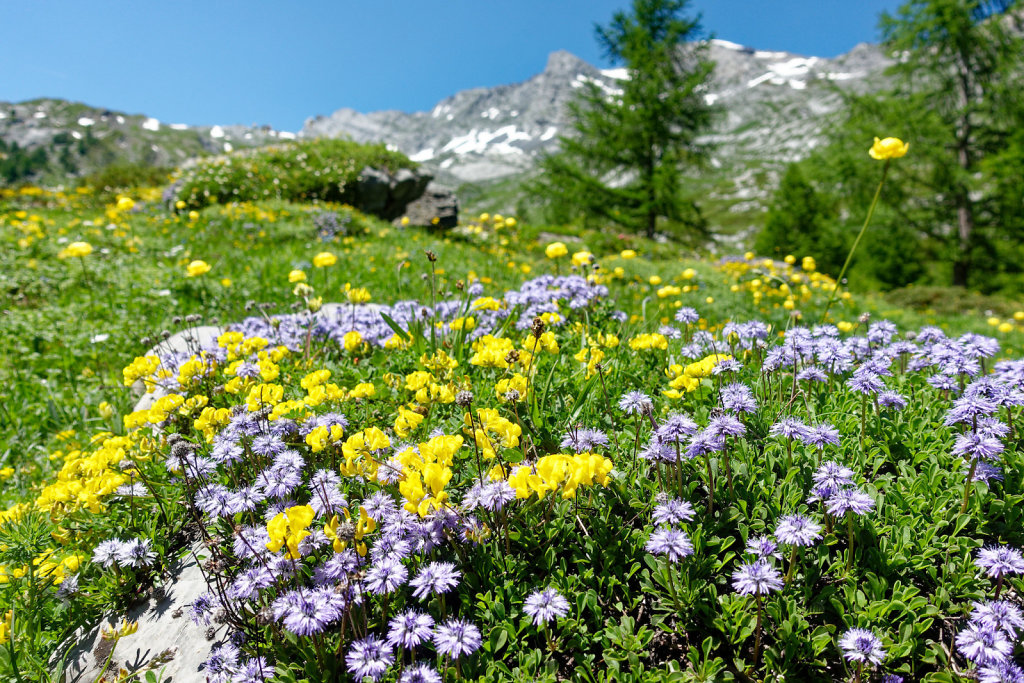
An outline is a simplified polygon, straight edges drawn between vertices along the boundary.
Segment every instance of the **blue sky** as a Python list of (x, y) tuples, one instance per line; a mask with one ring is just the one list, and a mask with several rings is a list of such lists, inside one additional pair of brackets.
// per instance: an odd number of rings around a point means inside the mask
[[(6, 27), (0, 57), (0, 101), (18, 101), (43, 96), (61, 97), (111, 109), (150, 115), (169, 123), (208, 124), (269, 124), (281, 130), (299, 130), (305, 118), (347, 107), (366, 112), (382, 109), (426, 111), (442, 98), (463, 89), (522, 81), (542, 70), (549, 52), (563, 48), (598, 66), (607, 67), (594, 40), (593, 24), (607, 22), (616, 10), (626, 8), (629, 0), (298, 0), (287, 2), (216, 0), (149, 1), (14, 0), (0, 2), (0, 25)], [(898, 0), (695, 0), (690, 7), (702, 13), (704, 29), (717, 37), (760, 49), (785, 50), (805, 55), (836, 56), (860, 42), (877, 41), (877, 14), (898, 8)]]

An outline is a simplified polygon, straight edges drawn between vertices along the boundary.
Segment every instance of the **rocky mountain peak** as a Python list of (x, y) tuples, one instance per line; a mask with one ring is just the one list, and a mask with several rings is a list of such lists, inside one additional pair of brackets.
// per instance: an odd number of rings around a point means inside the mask
[(565, 50), (558, 50), (549, 54), (543, 73), (550, 76), (567, 75), (575, 75), (576, 73), (596, 71), (596, 68), (577, 56)]

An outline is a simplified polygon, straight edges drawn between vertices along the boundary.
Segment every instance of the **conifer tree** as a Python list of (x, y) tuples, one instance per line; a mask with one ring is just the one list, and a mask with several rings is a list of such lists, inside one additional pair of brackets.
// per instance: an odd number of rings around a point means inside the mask
[(923, 108), (938, 115), (941, 124), (932, 140), (932, 148), (946, 157), (943, 161), (951, 168), (945, 190), (952, 203), (955, 215), (950, 237), (953, 254), (953, 285), (968, 285), (973, 251), (979, 245), (978, 224), (984, 220), (986, 187), (981, 180), (979, 164), (1005, 146), (1008, 136), (1020, 126), (1021, 107), (1005, 107), (1019, 96), (1012, 84), (1019, 81), (1024, 63), (1024, 41), (1014, 30), (1016, 0), (911, 0), (903, 4), (895, 15), (883, 14), (881, 21), (884, 45), (901, 57), (891, 70), (900, 79), (897, 95), (911, 98)]
[(626, 68), (628, 76), (610, 91), (593, 82), (586, 83), (570, 110), (575, 129), (574, 134), (560, 138), (560, 152), (545, 159), (541, 165), (542, 173), (534, 186), (561, 220), (573, 220), (582, 217), (608, 220), (628, 230), (643, 232), (652, 238), (659, 229), (704, 233), (704, 222), (696, 205), (684, 197), (682, 169), (702, 165), (710, 150), (697, 139), (712, 123), (713, 108), (704, 101), (705, 86), (714, 66), (707, 58), (706, 44), (694, 42), (702, 35), (699, 20), (685, 15), (689, 0), (633, 0), (631, 13), (617, 12), (608, 25), (595, 27), (598, 41), (610, 61)]

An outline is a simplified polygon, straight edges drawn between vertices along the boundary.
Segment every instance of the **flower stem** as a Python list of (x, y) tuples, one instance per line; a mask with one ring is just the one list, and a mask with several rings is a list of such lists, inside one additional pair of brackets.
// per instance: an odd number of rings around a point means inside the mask
[(794, 573), (797, 557), (800, 546), (794, 544), (790, 557), (789, 566), (785, 580), (785, 585), (788, 585)]
[(854, 529), (852, 517), (847, 513), (848, 547), (848, 554), (846, 571), (848, 575), (852, 568), (854, 549)]
[(835, 286), (832, 290), (831, 294), (821, 318), (822, 325), (826, 320), (829, 311), (835, 299), (844, 276), (850, 264), (853, 255), (871, 220), (887, 175), (890, 161), (886, 159), (883, 169), (881, 178), (875, 192), (874, 196), (863, 225), (854, 242), (849, 252), (842, 268), (835, 282)]
[(973, 488), (973, 481), (978, 461), (977, 459), (973, 459), (965, 484), (964, 496), (960, 512), (962, 514), (966, 513)]
[(755, 636), (754, 659), (754, 669), (757, 669), (759, 663), (761, 648), (762, 624), (762, 599), (760, 595), (756, 595), (756, 600), (757, 612), (756, 621)]

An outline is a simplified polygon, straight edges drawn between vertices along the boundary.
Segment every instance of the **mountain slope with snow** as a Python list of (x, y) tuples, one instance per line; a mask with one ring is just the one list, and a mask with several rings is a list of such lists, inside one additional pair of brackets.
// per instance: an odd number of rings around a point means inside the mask
[[(572, 133), (566, 106), (583, 84), (591, 81), (613, 96), (620, 91), (620, 80), (630, 76), (626, 68), (600, 70), (566, 51), (551, 53), (544, 71), (518, 84), (462, 91), (439, 102), (431, 111), (412, 113), (385, 111), (365, 114), (346, 109), (306, 121), (301, 136), (348, 136), (360, 142), (384, 141), (435, 171), (441, 179), (454, 183), (490, 181), (532, 170), (539, 156), (556, 148), (558, 136)], [(721, 168), (752, 159), (778, 163), (803, 157), (818, 141), (826, 118), (840, 103), (839, 89), (867, 89), (890, 62), (876, 46), (863, 44), (834, 59), (756, 50), (722, 40), (711, 40), (708, 54), (717, 66), (705, 97), (724, 112), (709, 139), (720, 145), (713, 163)]]

